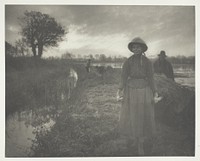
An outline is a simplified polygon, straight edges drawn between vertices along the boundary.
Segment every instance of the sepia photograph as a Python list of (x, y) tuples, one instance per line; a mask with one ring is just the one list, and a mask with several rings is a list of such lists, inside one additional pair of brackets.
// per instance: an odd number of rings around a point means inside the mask
[(154, 157), (196, 157), (196, 138), (196, 87), (195, 82), (196, 68), (195, 64), (196, 56), (196, 15), (197, 7), (193, 5), (181, 5), (114, 4), (19, 4), (4, 3), (4, 31), (5, 37), (3, 41), (5, 48), (4, 54), (5, 66), (5, 129), (4, 158), (11, 158), (81, 158), (92, 157), (96, 158), (109, 157), (115, 158)]

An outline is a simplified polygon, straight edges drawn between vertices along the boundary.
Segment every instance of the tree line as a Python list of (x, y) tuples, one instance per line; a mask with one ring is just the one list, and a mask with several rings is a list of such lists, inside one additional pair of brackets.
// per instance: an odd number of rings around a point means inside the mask
[[(106, 54), (97, 54), (91, 55), (93, 54), (83, 55), (79, 55), (81, 54), (76, 55), (72, 53), (67, 52), (63, 54), (62, 53), (61, 59), (72, 60), (84, 61), (90, 59), (94, 62), (123, 62), (128, 58), (120, 55), (111, 56), (107, 56)], [(22, 41), (17, 41), (16, 46), (14, 46), (7, 42), (5, 42), (6, 56), (14, 57), (27, 56), (29, 57), (32, 56), (31, 51), (24, 45)], [(168, 60), (173, 64), (195, 64), (195, 56), (191, 56), (185, 57), (187, 56), (182, 56), (178, 55), (178, 56), (167, 57)], [(155, 59), (155, 58), (151, 60), (154, 61)]]

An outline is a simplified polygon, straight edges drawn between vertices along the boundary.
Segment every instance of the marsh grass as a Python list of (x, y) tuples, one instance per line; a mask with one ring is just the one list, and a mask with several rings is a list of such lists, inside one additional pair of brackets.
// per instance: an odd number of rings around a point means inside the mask
[(68, 89), (67, 88), (67, 78), (69, 74), (69, 68), (72, 67), (79, 71), (78, 72), (81, 81), (84, 71), (84, 66), (80, 64), (72, 65), (74, 63), (60, 59), (51, 59), (47, 60), (39, 59), (38, 60), (31, 58), (21, 58), (9, 58), (9, 60), (6, 60), (6, 114), (15, 113), (13, 112), (20, 111), (26, 109), (39, 108), (50, 105), (54, 105), (56, 107), (60, 106), (61, 100), (61, 94), (66, 94)]

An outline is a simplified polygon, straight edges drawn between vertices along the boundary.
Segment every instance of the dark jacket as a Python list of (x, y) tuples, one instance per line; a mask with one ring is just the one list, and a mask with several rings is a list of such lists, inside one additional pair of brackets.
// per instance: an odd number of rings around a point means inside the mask
[(165, 59), (161, 62), (159, 59), (155, 61), (153, 65), (154, 67), (154, 72), (159, 74), (163, 74), (168, 78), (172, 79), (174, 82), (174, 74), (172, 66), (170, 62), (169, 62)]

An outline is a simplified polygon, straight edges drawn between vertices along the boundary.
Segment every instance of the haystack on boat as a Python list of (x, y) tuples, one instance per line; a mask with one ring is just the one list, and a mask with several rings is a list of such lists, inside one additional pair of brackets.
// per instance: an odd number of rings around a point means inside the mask
[(161, 75), (154, 75), (155, 82), (157, 86), (158, 92), (163, 98), (162, 100), (155, 105), (155, 111), (156, 119), (166, 124), (170, 125), (174, 125), (189, 124), (195, 120), (195, 93), (194, 89), (179, 84)]

